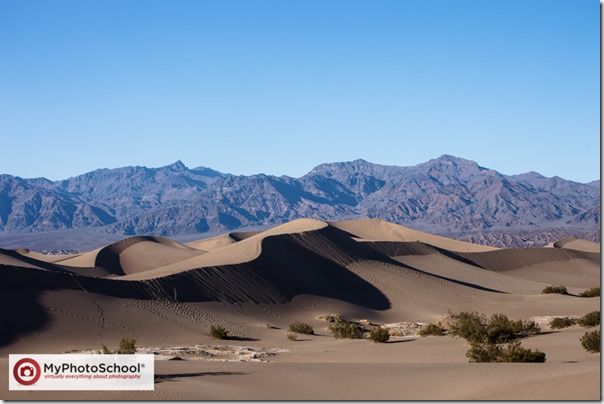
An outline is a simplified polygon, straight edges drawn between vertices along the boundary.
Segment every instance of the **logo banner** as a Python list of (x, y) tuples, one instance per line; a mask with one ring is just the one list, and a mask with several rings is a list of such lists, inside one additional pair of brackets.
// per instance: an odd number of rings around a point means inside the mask
[(120, 391), (133, 390), (154, 390), (154, 354), (140, 354), (128, 355), (116, 354), (112, 355), (96, 354), (21, 354), (19, 355), (9, 355), (9, 390), (116, 390)]

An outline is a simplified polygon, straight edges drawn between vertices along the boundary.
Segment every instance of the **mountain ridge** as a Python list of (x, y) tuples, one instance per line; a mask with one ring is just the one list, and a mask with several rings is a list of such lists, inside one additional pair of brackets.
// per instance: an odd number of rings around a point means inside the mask
[(62, 180), (53, 181), (42, 178), (27, 179), (6, 174), (0, 175), (0, 231), (33, 232), (97, 228), (109, 233), (132, 235), (152, 234), (167, 235), (228, 231), (243, 227), (277, 224), (303, 217), (331, 220), (363, 216), (379, 218), (439, 234), (513, 231), (526, 228), (532, 231), (566, 228), (577, 228), (591, 234), (599, 230), (600, 211), (599, 180), (584, 184), (562, 179), (556, 176), (549, 178), (535, 172), (513, 175), (505, 175), (469, 160), (449, 155), (445, 155), (414, 166), (399, 166), (375, 164), (362, 159), (350, 161), (319, 164), (300, 178), (262, 174), (238, 175), (222, 173), (207, 167), (189, 168), (180, 161), (161, 167), (130, 166), (112, 169), (99, 169)]

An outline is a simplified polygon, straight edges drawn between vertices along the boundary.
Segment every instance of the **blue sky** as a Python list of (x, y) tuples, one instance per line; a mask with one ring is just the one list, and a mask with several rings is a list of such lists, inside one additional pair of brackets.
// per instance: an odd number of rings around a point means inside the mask
[(463, 157), (510, 175), (531, 170), (583, 182), (599, 178), (599, 2), (595, 0), (442, 1), (309, 1), (161, 1), (97, 0), (57, 1), (0, 0), (0, 135), (3, 139), (0, 172), (27, 177), (43, 176), (60, 179), (97, 168), (131, 165), (161, 166), (179, 159), (192, 168), (201, 165), (236, 174), (268, 173), (301, 176), (318, 163), (362, 158), (379, 164), (412, 165), (446, 153)]

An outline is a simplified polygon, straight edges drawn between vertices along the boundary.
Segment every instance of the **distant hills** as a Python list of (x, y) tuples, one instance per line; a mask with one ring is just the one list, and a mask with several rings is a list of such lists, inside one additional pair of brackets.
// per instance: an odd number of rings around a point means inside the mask
[(599, 240), (600, 205), (600, 180), (582, 184), (557, 177), (547, 178), (535, 172), (508, 176), (465, 159), (445, 155), (415, 166), (405, 167), (378, 165), (363, 160), (319, 165), (300, 178), (259, 174), (248, 176), (226, 174), (204, 167), (189, 169), (180, 161), (161, 168), (131, 167), (97, 170), (61, 181), (52, 181), (42, 178), (26, 179), (9, 175), (0, 175), (0, 229), (4, 232), (44, 232), (69, 229), (98, 229), (111, 234), (133, 235), (152, 234), (170, 236), (194, 233), (214, 233), (242, 228), (282, 223), (302, 217), (330, 220), (363, 216), (379, 218), (429, 232), (460, 237), (470, 241), (503, 246), (543, 244), (570, 235)]

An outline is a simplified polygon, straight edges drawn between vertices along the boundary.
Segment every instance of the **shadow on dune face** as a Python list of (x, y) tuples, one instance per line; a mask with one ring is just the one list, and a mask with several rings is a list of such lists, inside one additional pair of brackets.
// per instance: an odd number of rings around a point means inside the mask
[(0, 332), (0, 347), (5, 346), (13, 342), (21, 335), (41, 329), (49, 323), (49, 318), (43, 307), (39, 302), (39, 292), (15, 289), (9, 290), (0, 288), (0, 317), (1, 321)]
[(183, 378), (199, 377), (210, 376), (226, 376), (243, 375), (247, 375), (247, 372), (227, 371), (216, 371), (212, 372), (202, 372), (184, 373), (162, 374), (155, 374), (155, 383), (177, 380)]

